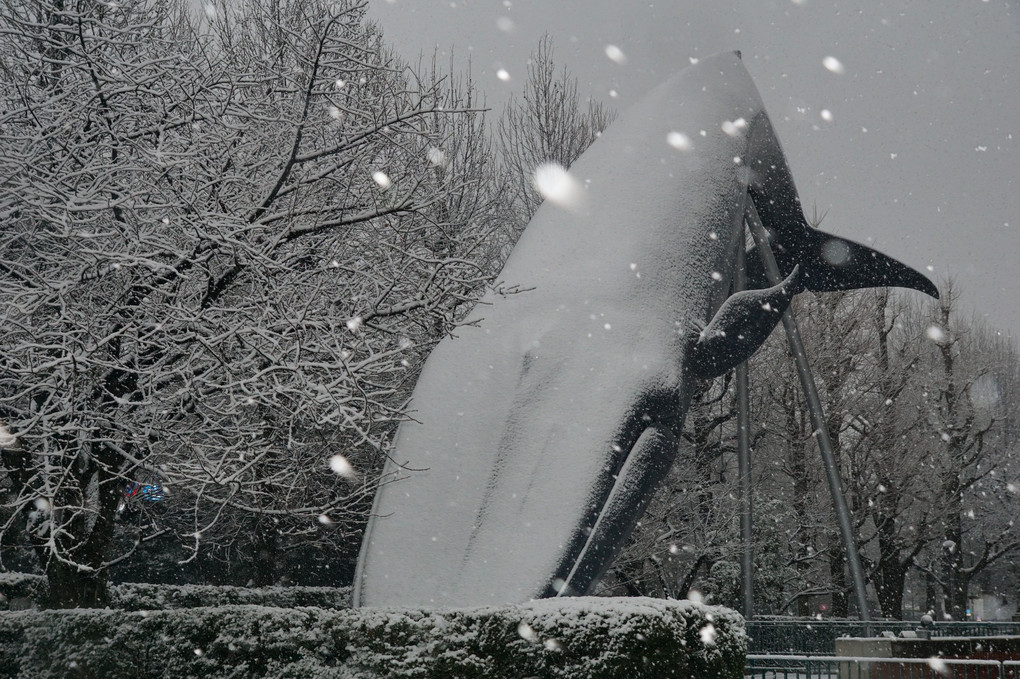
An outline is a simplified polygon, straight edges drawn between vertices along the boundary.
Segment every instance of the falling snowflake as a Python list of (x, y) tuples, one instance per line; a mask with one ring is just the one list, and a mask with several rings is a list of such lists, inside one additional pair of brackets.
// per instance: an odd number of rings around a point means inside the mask
[(823, 66), (832, 73), (838, 74), (842, 74), (846, 71), (844, 65), (836, 58), (832, 56), (826, 56), (823, 60)]
[(0, 448), (13, 447), (17, 442), (17, 437), (10, 432), (6, 425), (0, 423)]
[(715, 645), (716, 629), (713, 624), (708, 624), (700, 629), (700, 636), (701, 642), (705, 645)]
[(605, 53), (608, 58), (617, 63), (622, 64), (626, 63), (627, 58), (623, 51), (617, 45), (607, 45), (605, 48)]
[(446, 167), (448, 161), (445, 152), (436, 147), (430, 147), (427, 152), (427, 158), (431, 164), (437, 167)]
[(517, 631), (520, 637), (526, 641), (533, 643), (537, 643), (539, 639), (538, 635), (534, 629), (526, 622), (523, 621), (518, 624)]
[(944, 329), (936, 325), (930, 325), (926, 331), (926, 337), (937, 344), (943, 344), (948, 340), (948, 336)]
[(676, 131), (672, 131), (667, 136), (667, 143), (675, 149), (683, 151), (688, 151), (693, 147), (688, 136), (682, 133)]
[(381, 188), (386, 189), (390, 188), (392, 186), (392, 182), (389, 176), (385, 173), (381, 171), (375, 171), (372, 176), (373, 179)]
[(557, 163), (553, 162), (548, 162), (540, 165), (535, 169), (533, 180), (536, 190), (547, 200), (562, 207), (575, 209), (580, 206), (582, 194), (582, 185), (569, 174), (567, 170)]
[(343, 456), (339, 454), (335, 454), (329, 458), (329, 465), (331, 470), (337, 475), (347, 479), (353, 479), (357, 477), (357, 472), (348, 460)]
[(559, 639), (551, 638), (550, 639), (546, 639), (543, 643), (544, 648), (548, 651), (554, 651), (558, 652), (564, 650), (564, 645)]
[(727, 120), (720, 125), (723, 132), (732, 137), (740, 135), (747, 127), (747, 121), (743, 118), (738, 118), (737, 120), (731, 121)]
[(496, 73), (497, 78), (501, 81), (505, 82), (509, 81), (511, 76), (507, 70), (503, 68), (499, 68)]

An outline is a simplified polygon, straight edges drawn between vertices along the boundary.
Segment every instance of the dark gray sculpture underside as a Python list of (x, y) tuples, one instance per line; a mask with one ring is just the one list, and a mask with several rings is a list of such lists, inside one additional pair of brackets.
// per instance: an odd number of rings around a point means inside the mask
[[(529, 291), (511, 295), (488, 294), (454, 336), (443, 340), (428, 359), (411, 401), (415, 420), (402, 424), (365, 536), (355, 582), (356, 606), (476, 606), (587, 592), (624, 543), (654, 489), (674, 461), (692, 380), (720, 375), (751, 355), (770, 333), (795, 292), (898, 284), (938, 295), (923, 275), (866, 247), (816, 231), (807, 225), (792, 177), (757, 90), (737, 54), (721, 54), (683, 71), (627, 111), (569, 170), (584, 187), (579, 202), (565, 207), (547, 201), (531, 221), (499, 277), (505, 284)], [(765, 289), (759, 261), (752, 252), (747, 269), (755, 289), (728, 296), (738, 246), (743, 248), (746, 200), (753, 200), (776, 250), (786, 281)]]

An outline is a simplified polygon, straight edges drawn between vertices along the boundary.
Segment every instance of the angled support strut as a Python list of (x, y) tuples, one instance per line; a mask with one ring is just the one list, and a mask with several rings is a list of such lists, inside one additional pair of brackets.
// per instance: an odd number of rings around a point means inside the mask
[[(821, 401), (815, 384), (796, 322), (790, 308), (781, 317), (796, 362), (797, 370), (809, 409), (814, 435), (821, 453), (828, 483), (839, 525), (842, 541), (852, 580), (861, 621), (870, 621), (867, 601), (865, 580), (853, 530), (850, 512), (843, 494), (838, 466), (824, 416)], [(774, 284), (778, 283), (782, 278), (768, 239), (768, 235), (759, 218), (753, 202), (748, 200), (745, 209), (745, 218), (763, 262), (769, 280)]]

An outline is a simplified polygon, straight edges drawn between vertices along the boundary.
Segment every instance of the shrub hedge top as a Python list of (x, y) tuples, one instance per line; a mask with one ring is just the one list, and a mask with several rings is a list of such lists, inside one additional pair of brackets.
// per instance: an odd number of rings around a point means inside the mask
[[(329, 587), (275, 586), (255, 588), (230, 586), (194, 585), (174, 585), (139, 583), (119, 583), (110, 586), (110, 607), (129, 611), (142, 610), (158, 610), (230, 605), (255, 605), (286, 608), (306, 606), (333, 609), (350, 607), (351, 591), (349, 587), (337, 588)], [(0, 573), (0, 610), (16, 600), (39, 602), (46, 601), (48, 586), (45, 576), (21, 573)]]
[(729, 610), (685, 602), (645, 599), (563, 598), (510, 606), (464, 609), (410, 610), (283, 608), (241, 605), (154, 611), (83, 610), (13, 612), (0, 614), (0, 676), (40, 679), (72, 677), (113, 679), (147, 677), (166, 679), (235, 679), (251, 677), (338, 679), (354, 677), (490, 678), (543, 677), (615, 679), (619, 677), (661, 677), (740, 678), (747, 644), (741, 617)]

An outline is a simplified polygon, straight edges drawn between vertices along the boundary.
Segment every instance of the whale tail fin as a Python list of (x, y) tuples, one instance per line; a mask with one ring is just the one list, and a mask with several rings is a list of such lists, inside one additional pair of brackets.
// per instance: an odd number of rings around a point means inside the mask
[[(875, 287), (903, 287), (917, 290), (938, 299), (939, 295), (937, 288), (926, 276), (906, 265), (865, 245), (820, 231), (804, 223), (792, 226), (786, 224), (779, 234), (771, 230), (773, 250), (782, 276), (786, 277), (799, 265), (798, 291), (803, 290), (822, 292)], [(760, 254), (753, 246), (747, 253), (748, 288), (764, 288), (769, 286)]]

